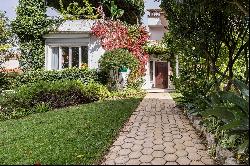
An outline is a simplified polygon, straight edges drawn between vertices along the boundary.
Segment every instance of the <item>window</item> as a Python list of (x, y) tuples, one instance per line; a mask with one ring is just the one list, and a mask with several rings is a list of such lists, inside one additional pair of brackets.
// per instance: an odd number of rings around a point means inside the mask
[(62, 69), (70, 67), (69, 66), (69, 47), (62, 47)]
[(72, 47), (72, 67), (79, 67), (79, 47)]
[(57, 47), (52, 47), (51, 63), (51, 68), (52, 70), (56, 70), (59, 69), (59, 48)]
[(82, 46), (81, 49), (82, 50), (81, 53), (81, 63), (84, 64), (88, 64), (88, 47), (86, 46)]
[(63, 46), (61, 47), (51, 47), (51, 54), (50, 59), (51, 57), (51, 63), (49, 67), (48, 65), (48, 69), (57, 70), (66, 68), (71, 67), (79, 67), (83, 64), (88, 64), (88, 46), (71, 47)]

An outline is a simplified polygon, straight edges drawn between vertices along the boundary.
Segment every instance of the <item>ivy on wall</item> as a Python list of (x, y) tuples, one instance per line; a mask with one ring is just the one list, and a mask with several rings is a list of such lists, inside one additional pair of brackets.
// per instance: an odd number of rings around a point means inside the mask
[(45, 58), (44, 53), (44, 48), (45, 42), (42, 36), (47, 33), (51, 29), (52, 29), (54, 24), (58, 22), (58, 20), (54, 20), (47, 17), (46, 13), (45, 0), (35, 0), (37, 1), (29, 0), (20, 0), (16, 10), (17, 15), (15, 20), (11, 24), (13, 32), (18, 36), (20, 44), (21, 55), (19, 60), (20, 64), (22, 70), (28, 70), (39, 69), (44, 67)]

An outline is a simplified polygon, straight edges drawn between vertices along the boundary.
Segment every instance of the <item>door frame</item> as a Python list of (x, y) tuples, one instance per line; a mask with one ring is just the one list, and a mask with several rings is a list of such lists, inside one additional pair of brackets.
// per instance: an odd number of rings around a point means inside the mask
[[(169, 76), (169, 72), (170, 62), (168, 61), (164, 61), (154, 58), (153, 58), (149, 60), (149, 71), (150, 69), (150, 61), (154, 62), (153, 63), (153, 80), (148, 79), (150, 80), (151, 87), (154, 88), (155, 88), (156, 82), (156, 62), (166, 62), (168, 65), (168, 76), (167, 80), (168, 78), (168, 83), (167, 88), (169, 88), (169, 82), (170, 84)], [(150, 71), (149, 72), (150, 74)]]

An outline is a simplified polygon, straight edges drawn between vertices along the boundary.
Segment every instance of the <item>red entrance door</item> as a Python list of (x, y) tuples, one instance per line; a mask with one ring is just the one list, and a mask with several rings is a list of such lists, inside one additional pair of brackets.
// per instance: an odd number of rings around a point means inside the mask
[(155, 76), (156, 86), (154, 87), (159, 88), (165, 89), (168, 88), (168, 63), (166, 62), (155, 62)]

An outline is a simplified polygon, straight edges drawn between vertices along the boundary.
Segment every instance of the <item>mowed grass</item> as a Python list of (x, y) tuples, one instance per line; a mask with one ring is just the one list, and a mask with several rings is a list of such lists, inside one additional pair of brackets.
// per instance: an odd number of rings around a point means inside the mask
[(5, 164), (36, 164), (34, 163), (47, 164), (97, 164), (108, 149), (112, 143), (119, 130), (137, 107), (141, 99), (123, 99), (125, 100), (107, 101), (97, 102), (84, 105), (66, 108), (44, 113), (31, 115), (22, 119), (14, 120), (9, 120), (0, 122), (0, 165)]

